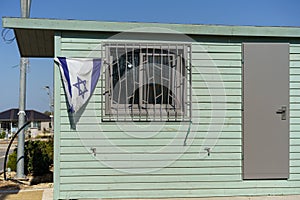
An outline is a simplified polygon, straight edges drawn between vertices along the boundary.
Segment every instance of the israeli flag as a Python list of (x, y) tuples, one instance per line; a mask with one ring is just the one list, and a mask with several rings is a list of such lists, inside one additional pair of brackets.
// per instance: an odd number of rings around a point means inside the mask
[(91, 96), (97, 84), (98, 80), (100, 76), (101, 66), (101, 58), (94, 59), (96, 58), (72, 58), (58, 57), (54, 59), (59, 65), (60, 70), (69, 106), (69, 111), (72, 113), (76, 113), (84, 105), (85, 105)]

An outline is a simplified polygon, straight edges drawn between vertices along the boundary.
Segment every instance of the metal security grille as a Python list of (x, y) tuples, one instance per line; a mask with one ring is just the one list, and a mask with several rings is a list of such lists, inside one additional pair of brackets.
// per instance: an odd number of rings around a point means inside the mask
[(124, 121), (177, 121), (190, 120), (191, 114), (191, 48), (190, 44), (156, 44), (134, 43), (106, 43), (102, 45), (105, 59), (105, 77), (103, 78), (105, 99), (105, 109), (103, 116), (103, 120)]

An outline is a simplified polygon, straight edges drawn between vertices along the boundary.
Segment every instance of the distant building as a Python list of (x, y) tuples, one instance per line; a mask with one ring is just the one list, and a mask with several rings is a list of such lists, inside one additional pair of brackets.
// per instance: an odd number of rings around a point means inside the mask
[[(26, 110), (26, 121), (31, 121), (30, 125), (27, 129), (27, 133), (29, 133), (34, 137), (39, 134), (45, 132), (49, 132), (51, 129), (51, 118), (47, 115), (43, 113), (33, 110)], [(18, 129), (18, 115), (19, 109), (13, 108), (15, 109), (11, 109), (1, 112), (0, 115), (0, 127), (3, 131), (7, 131), (10, 133), (15, 133)]]

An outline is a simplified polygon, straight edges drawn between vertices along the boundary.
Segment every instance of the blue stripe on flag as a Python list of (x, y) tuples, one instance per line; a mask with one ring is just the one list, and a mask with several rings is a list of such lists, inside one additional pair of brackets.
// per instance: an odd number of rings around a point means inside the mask
[(66, 58), (64, 57), (58, 57), (59, 60), (61, 64), (61, 66), (64, 72), (64, 75), (68, 83), (68, 90), (71, 98), (72, 96), (71, 83), (70, 79), (69, 70), (67, 64)]
[(90, 90), (91, 92), (90, 93), (92, 94), (94, 89), (95, 89), (97, 83), (100, 76), (101, 64), (101, 59), (93, 59), (93, 67), (91, 81), (91, 90)]

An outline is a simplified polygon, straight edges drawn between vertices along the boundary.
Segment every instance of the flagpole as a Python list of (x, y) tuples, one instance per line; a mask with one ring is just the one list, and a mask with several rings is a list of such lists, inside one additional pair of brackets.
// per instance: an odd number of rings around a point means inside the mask
[[(23, 56), (20, 60), (20, 82), (19, 99), (19, 103), (18, 124), (18, 128), (22, 127), (25, 123), (25, 118), (26, 112), (25, 114), (26, 96), (26, 71), (28, 64), (29, 63), (28, 58), (23, 58)], [(17, 159), (17, 172), (16, 177), (17, 179), (21, 179), (25, 178), (24, 169), (24, 155), (25, 137), (24, 128), (19, 134), (18, 138)], [(28, 18), (30, 12), (31, 0), (22, 0), (20, 1), (21, 5), (21, 17), (24, 18)]]

